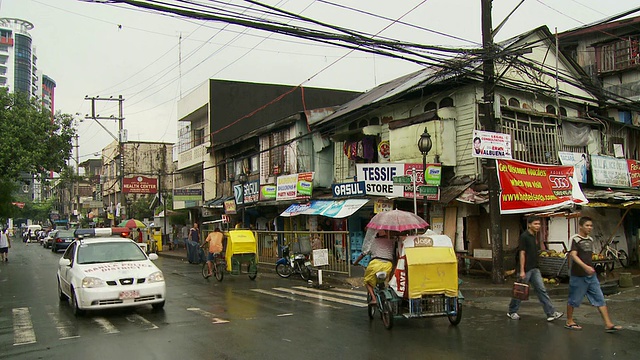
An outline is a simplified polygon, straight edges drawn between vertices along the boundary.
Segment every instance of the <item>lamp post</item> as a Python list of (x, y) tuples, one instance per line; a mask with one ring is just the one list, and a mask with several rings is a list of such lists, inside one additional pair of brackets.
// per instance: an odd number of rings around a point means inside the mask
[[(422, 153), (423, 159), (423, 185), (426, 186), (426, 158), (432, 147), (431, 135), (428, 132), (425, 125), (425, 129), (418, 140), (418, 143), (417, 143), (419, 151)], [(423, 217), (425, 221), (429, 222), (428, 217), (428, 212), (427, 195), (425, 194), (423, 195), (424, 209), (424, 215)]]
[(245, 212), (244, 187), (248, 180), (247, 175), (243, 172), (238, 176), (238, 180), (241, 185), (241, 191), (242, 211), (242, 218), (241, 216), (242, 222), (242, 228), (246, 227), (245, 226)]

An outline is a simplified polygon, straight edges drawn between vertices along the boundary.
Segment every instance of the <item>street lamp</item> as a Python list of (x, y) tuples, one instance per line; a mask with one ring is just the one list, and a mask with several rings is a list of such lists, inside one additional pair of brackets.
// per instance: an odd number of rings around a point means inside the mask
[[(432, 143), (431, 136), (428, 132), (425, 125), (425, 129), (418, 140), (418, 143), (417, 143), (419, 151), (422, 153), (423, 159), (423, 185), (426, 186), (426, 157), (429, 152), (432, 148)], [(423, 215), (424, 220), (428, 222), (428, 214), (427, 195), (426, 192), (423, 196), (424, 208), (424, 217)]]
[(242, 173), (238, 175), (238, 181), (241, 185), (241, 190), (242, 210), (242, 228), (246, 227), (245, 226), (245, 212), (244, 187), (248, 180), (247, 176), (243, 171)]

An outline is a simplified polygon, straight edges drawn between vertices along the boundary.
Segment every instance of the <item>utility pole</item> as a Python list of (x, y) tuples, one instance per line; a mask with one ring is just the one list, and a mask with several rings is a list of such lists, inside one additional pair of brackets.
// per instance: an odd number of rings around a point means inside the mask
[[(118, 137), (113, 139), (118, 140), (119, 162), (118, 180), (119, 182), (119, 194), (120, 214), (124, 211), (126, 202), (123, 190), (123, 180), (125, 171), (124, 166), (124, 144), (127, 141), (125, 132), (123, 126), (123, 107), (124, 99), (121, 94), (116, 98), (111, 97), (107, 98), (100, 98), (99, 96), (91, 97), (86, 96), (85, 100), (91, 100), (91, 116), (87, 115), (84, 118), (96, 120), (100, 126), (101, 125), (98, 120), (118, 120), (119, 130)], [(101, 116), (95, 112), (96, 104), (97, 101), (118, 101), (118, 117), (111, 116), (105, 117)], [(114, 136), (110, 133), (109, 133), (112, 137)]]
[(74, 134), (75, 144), (74, 146), (75, 150), (75, 156), (76, 168), (75, 175), (76, 175), (74, 183), (74, 201), (76, 205), (75, 208), (77, 212), (76, 219), (79, 219), (80, 212), (79, 189), (79, 149), (78, 134)]
[[(492, 0), (482, 0), (482, 27), (483, 53), (483, 115), (481, 123), (486, 131), (494, 132), (499, 130), (496, 125), (496, 121), (494, 111), (495, 87), (495, 75), (494, 60), (495, 52), (493, 40), (492, 15)], [(487, 177), (489, 189), (490, 240), (492, 247), (492, 282), (496, 284), (504, 283), (504, 261), (502, 241), (502, 232), (499, 197), (500, 195), (497, 172), (497, 161), (494, 159), (483, 159), (484, 167), (484, 172)]]

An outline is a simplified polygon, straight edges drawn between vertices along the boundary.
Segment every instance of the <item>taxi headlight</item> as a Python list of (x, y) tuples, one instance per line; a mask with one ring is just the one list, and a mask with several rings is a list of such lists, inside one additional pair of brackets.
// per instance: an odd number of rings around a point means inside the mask
[(148, 276), (147, 281), (149, 283), (158, 282), (162, 282), (164, 281), (164, 277), (162, 272), (161, 271), (157, 271)]
[(82, 287), (85, 288), (93, 288), (106, 286), (106, 282), (103, 280), (98, 278), (92, 277), (84, 277), (82, 281)]

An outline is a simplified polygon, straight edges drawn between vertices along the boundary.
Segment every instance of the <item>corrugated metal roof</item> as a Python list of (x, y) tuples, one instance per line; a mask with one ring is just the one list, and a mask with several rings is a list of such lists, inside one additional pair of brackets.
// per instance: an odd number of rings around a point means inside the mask
[[(323, 119), (310, 123), (311, 126), (324, 124), (375, 104), (388, 102), (414, 91), (429, 85), (439, 84), (457, 77), (464, 76), (477, 69), (482, 65), (482, 60), (480, 56), (472, 55), (466, 55), (450, 59), (449, 68), (430, 66), (423, 69), (400, 77), (378, 86), (370, 90), (339, 107), (334, 113)], [(502, 49), (506, 49), (525, 39), (535, 33), (540, 32), (548, 38), (552, 35), (546, 26), (541, 26), (496, 44), (496, 46)]]
[(400, 77), (378, 86), (370, 90), (339, 107), (334, 113), (327, 117), (313, 122), (310, 121), (310, 125), (318, 125), (329, 122), (333, 120), (370, 105), (390, 100), (430, 84), (436, 84), (453, 78), (466, 73), (480, 65), (481, 59), (467, 59), (461, 58), (459, 63), (466, 64), (457, 69), (445, 69), (438, 67), (431, 66)]

